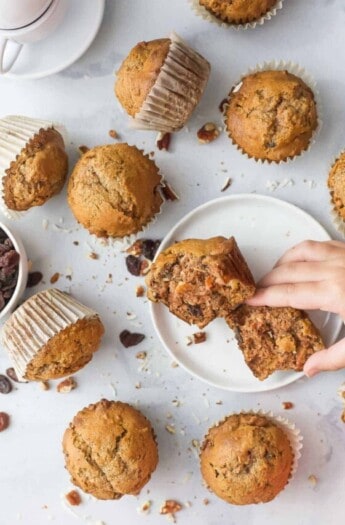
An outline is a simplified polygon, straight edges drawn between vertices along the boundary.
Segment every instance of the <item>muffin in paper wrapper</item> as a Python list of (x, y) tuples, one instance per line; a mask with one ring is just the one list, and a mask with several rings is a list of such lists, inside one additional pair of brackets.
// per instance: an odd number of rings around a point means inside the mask
[[(263, 410), (243, 410), (239, 412), (230, 413), (209, 428), (203, 439), (202, 443), (206, 440), (209, 432), (212, 428), (220, 426), (224, 422), (231, 416), (245, 414), (257, 415), (264, 417), (273, 423), (284, 432), (289, 440), (292, 452), (293, 452), (293, 460), (289, 478), (283, 490), (285, 489), (287, 485), (291, 482), (297, 470), (299, 460), (301, 456), (301, 451), (303, 447), (303, 437), (294, 423), (292, 423), (287, 419), (281, 416), (276, 416), (270, 411), (267, 412)], [(202, 444), (201, 446), (201, 452), (199, 455), (199, 459), (202, 453)], [(274, 497), (276, 497), (283, 491), (281, 491)], [(209, 490), (212, 489), (206, 485)]]
[(54, 129), (60, 133), (66, 144), (66, 132), (63, 127), (50, 121), (21, 116), (12, 115), (0, 119), (0, 200), (0, 207), (6, 217), (10, 219), (17, 219), (23, 216), (27, 211), (17, 212), (8, 208), (5, 203), (3, 186), (2, 181), (6, 175), (6, 171), (16, 159), (31, 140), (42, 130)]
[[(329, 188), (331, 196), (330, 203), (332, 223), (338, 232), (345, 236), (345, 207), (344, 210), (344, 216), (342, 217), (336, 205), (333, 189)], [(330, 168), (329, 173), (330, 174), (338, 161), (344, 159), (344, 172), (345, 170), (345, 150), (342, 150), (336, 157), (333, 161)], [(341, 202), (342, 205), (345, 206), (345, 202)], [(345, 185), (344, 187), (344, 194), (345, 192)], [(341, 199), (338, 200), (342, 201)]]
[(201, 17), (204, 20), (209, 22), (214, 23), (222, 27), (228, 27), (232, 28), (236, 30), (241, 30), (254, 29), (258, 25), (262, 25), (276, 15), (279, 10), (283, 8), (283, 0), (278, 0), (274, 6), (268, 11), (258, 19), (250, 22), (246, 22), (238, 24), (233, 23), (229, 23), (216, 16), (206, 9), (204, 6), (200, 5), (199, 0), (189, 0), (192, 8), (196, 15)]
[(139, 112), (135, 116), (130, 125), (134, 129), (153, 130), (164, 132), (174, 132), (182, 128), (189, 118), (201, 98), (207, 83), (210, 71), (210, 65), (207, 60), (191, 48), (179, 37), (174, 32), (169, 37), (171, 42), (168, 54), (155, 82)]
[(322, 107), (319, 92), (315, 80), (302, 67), (295, 63), (282, 61), (275, 61), (265, 62), (249, 69), (246, 73), (241, 76), (242, 79), (247, 76), (252, 74), (270, 70), (281, 71), (285, 70), (299, 78), (312, 90), (317, 112), (317, 126), (313, 132), (307, 148), (292, 157), (290, 156), (284, 159), (277, 161), (266, 159), (255, 158), (242, 149), (235, 141), (227, 130), (226, 113), (229, 101), (232, 93), (236, 92), (241, 88), (242, 80), (235, 84), (228, 95), (222, 105), (224, 129), (234, 146), (244, 155), (249, 159), (251, 159), (261, 164), (267, 163), (276, 164), (280, 164), (293, 161), (306, 153), (315, 142), (317, 134), (319, 133), (322, 126)]
[(84, 319), (99, 318), (98, 314), (93, 310), (85, 306), (69, 295), (56, 289), (47, 289), (31, 297), (16, 310), (6, 322), (2, 329), (2, 343), (9, 355), (19, 379), (24, 380), (27, 366), (42, 348), (55, 336), (78, 321)]

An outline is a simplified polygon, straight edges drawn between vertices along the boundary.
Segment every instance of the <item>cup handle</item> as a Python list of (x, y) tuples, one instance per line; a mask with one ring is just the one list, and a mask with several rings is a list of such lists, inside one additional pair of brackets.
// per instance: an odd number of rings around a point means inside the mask
[(3, 74), (7, 73), (13, 66), (18, 57), (20, 52), (22, 48), (22, 44), (13, 41), (13, 44), (15, 44), (16, 48), (8, 64), (4, 68), (4, 60), (8, 39), (6, 38), (0, 38), (0, 75)]

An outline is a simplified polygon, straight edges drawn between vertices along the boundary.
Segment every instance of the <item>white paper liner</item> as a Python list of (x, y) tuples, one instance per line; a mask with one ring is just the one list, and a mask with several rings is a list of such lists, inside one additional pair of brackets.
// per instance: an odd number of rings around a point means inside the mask
[[(308, 87), (312, 90), (317, 110), (317, 126), (312, 135), (307, 148), (294, 156), (278, 161), (267, 159), (258, 159), (250, 155), (241, 148), (232, 138), (227, 129), (226, 116), (226, 112), (228, 105), (224, 103), (223, 114), (223, 121), (225, 130), (233, 145), (244, 155), (248, 158), (260, 164), (268, 163), (269, 164), (280, 164), (294, 161), (297, 158), (302, 157), (305, 153), (309, 151), (310, 147), (315, 143), (317, 134), (319, 133), (322, 126), (322, 105), (317, 85), (313, 77), (306, 72), (304, 68), (293, 62), (286, 62), (282, 60), (280, 61), (275, 61), (265, 62), (250, 69), (240, 77), (243, 78), (247, 76), (258, 72), (270, 70), (286, 70), (290, 73), (302, 79)], [(242, 80), (234, 85), (227, 97), (228, 101), (232, 93), (239, 90), (242, 84)]]
[(49, 121), (36, 119), (28, 117), (11, 115), (0, 119), (0, 207), (6, 217), (10, 219), (17, 219), (23, 216), (27, 211), (18, 212), (10, 209), (5, 204), (2, 180), (6, 175), (5, 171), (10, 167), (11, 162), (15, 161), (17, 157), (26, 146), (41, 129), (46, 130), (52, 128), (56, 129), (62, 136), (66, 144), (66, 131), (64, 127)]
[(172, 33), (169, 38), (171, 42), (168, 54), (155, 82), (148, 95), (142, 107), (131, 122), (130, 127), (135, 129), (154, 130), (164, 132), (173, 132), (181, 129), (189, 118), (201, 98), (207, 83), (210, 71), (210, 65), (207, 60), (191, 48), (176, 34)]
[[(297, 470), (299, 460), (301, 456), (301, 451), (303, 447), (303, 437), (294, 423), (292, 423), (287, 419), (281, 416), (277, 416), (272, 413), (272, 411), (267, 411), (261, 410), (245, 410), (228, 414), (223, 418), (211, 427), (209, 429), (204, 437), (203, 442), (204, 442), (211, 428), (218, 427), (230, 416), (244, 414), (249, 414), (263, 416), (282, 429), (288, 437), (293, 454), (293, 460), (290, 475), (286, 484), (281, 493), (285, 488), (291, 482)], [(206, 485), (209, 490), (211, 489)]]
[[(330, 202), (331, 214), (332, 223), (338, 232), (345, 236), (345, 217), (344, 219), (340, 216), (334, 203), (331, 196)], [(335, 164), (345, 152), (345, 150), (342, 150), (335, 158), (333, 161), (329, 170), (329, 174)]]
[(67, 294), (56, 289), (48, 289), (33, 296), (20, 306), (17, 309), (6, 322), (3, 327), (1, 336), (3, 345), (8, 353), (19, 379), (24, 380), (27, 366), (35, 356), (48, 342), (52, 338), (60, 332), (78, 321), (82, 319), (89, 319), (98, 317), (98, 314), (93, 310), (85, 306)]
[(214, 15), (203, 6), (200, 5), (199, 0), (189, 0), (192, 8), (196, 15), (209, 22), (214, 23), (221, 27), (229, 27), (236, 30), (241, 30), (254, 29), (258, 25), (262, 25), (276, 15), (278, 10), (282, 9), (283, 5), (283, 0), (278, 0), (276, 4), (273, 8), (257, 20), (241, 24), (234, 24), (228, 23), (222, 20)]

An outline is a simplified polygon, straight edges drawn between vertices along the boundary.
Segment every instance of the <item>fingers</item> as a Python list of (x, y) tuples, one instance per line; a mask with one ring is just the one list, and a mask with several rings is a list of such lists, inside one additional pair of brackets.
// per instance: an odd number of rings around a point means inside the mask
[(307, 361), (304, 366), (304, 371), (307, 376), (311, 377), (322, 371), (338, 370), (345, 367), (345, 339), (343, 339), (327, 349), (317, 352), (310, 357)]
[(325, 281), (315, 282), (291, 283), (273, 285), (267, 288), (259, 288), (254, 296), (246, 301), (248, 305), (257, 306), (264, 306), (279, 307), (288, 306), (300, 309), (318, 309), (331, 311), (332, 305), (327, 304), (329, 292), (329, 284)]
[(325, 241), (323, 242), (308, 240), (298, 244), (289, 250), (279, 259), (275, 265), (275, 267), (285, 263), (301, 261), (326, 261), (341, 256), (345, 256), (345, 243), (337, 241)]
[[(326, 279), (334, 278), (338, 269), (336, 265), (324, 262), (288, 262), (276, 267), (259, 281), (258, 286), (263, 287), (286, 283), (310, 282), (328, 280)], [(345, 274), (345, 268), (340, 270)]]

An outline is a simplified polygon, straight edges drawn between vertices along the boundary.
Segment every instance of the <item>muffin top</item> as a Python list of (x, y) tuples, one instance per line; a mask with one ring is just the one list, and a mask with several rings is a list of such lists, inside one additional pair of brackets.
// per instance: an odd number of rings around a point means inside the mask
[(5, 171), (6, 175), (3, 179), (4, 200), (7, 207), (12, 210), (19, 211), (24, 211), (34, 206), (39, 206), (43, 204), (50, 198), (61, 191), (67, 175), (68, 169), (68, 160), (63, 139), (61, 135), (56, 129), (51, 128), (49, 129), (41, 129), (32, 139)]
[(133, 117), (139, 112), (151, 89), (155, 82), (167, 56), (171, 42), (171, 39), (159, 39), (146, 42), (140, 42), (133, 48), (120, 67), (117, 73), (117, 79), (115, 85), (115, 94), (127, 113)]
[(345, 219), (345, 152), (343, 152), (335, 162), (332, 167), (328, 179), (328, 186), (330, 190), (331, 194), (332, 201), (337, 211), (342, 218)]
[(257, 20), (269, 11), (277, 2), (277, 0), (199, 0), (199, 4), (203, 6), (215, 16), (227, 23), (234, 24), (240, 24)]
[(153, 430), (150, 423), (143, 414), (126, 403), (103, 400), (91, 405), (77, 413), (63, 437), (63, 450), (65, 455), (66, 467), (71, 475), (72, 482), (83, 490), (99, 499), (117, 499), (126, 494), (138, 494), (143, 486), (147, 483), (158, 462), (158, 453)]
[(313, 132), (318, 124), (316, 105), (312, 90), (299, 78), (287, 71), (279, 70), (268, 70), (248, 75), (243, 78), (239, 86), (232, 90), (229, 96), (229, 104), (225, 111), (225, 121), (228, 132), (233, 141), (251, 157), (278, 162), (297, 155), (308, 148)]
[(155, 163), (142, 153), (137, 147), (122, 143), (95, 147), (83, 155), (76, 165), (70, 178), (68, 186), (68, 202), (77, 220), (93, 234), (100, 237), (123, 237), (139, 231), (148, 223), (159, 210), (162, 203), (162, 198), (159, 192), (161, 177)]
[(258, 379), (263, 380), (277, 370), (291, 370), (302, 371), (305, 363), (312, 354), (324, 348), (324, 345), (320, 333), (304, 311), (289, 307), (250, 306), (245, 304), (240, 306), (229, 314), (226, 320), (231, 328), (235, 331), (239, 346), (243, 353), (246, 363)]
[(289, 478), (293, 462), (293, 454), (288, 437), (282, 429), (266, 417), (260, 415), (243, 413), (229, 416), (218, 425), (211, 428), (205, 438), (200, 455), (201, 471), (206, 484), (215, 494), (229, 503), (243, 505), (270, 501), (283, 489)]

